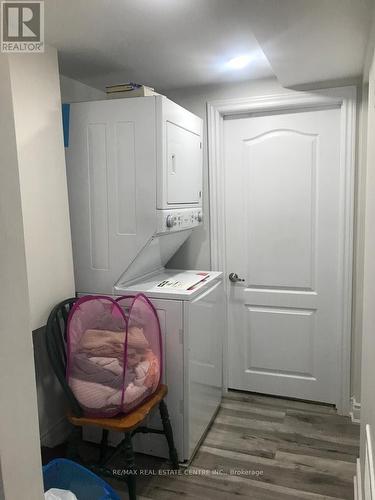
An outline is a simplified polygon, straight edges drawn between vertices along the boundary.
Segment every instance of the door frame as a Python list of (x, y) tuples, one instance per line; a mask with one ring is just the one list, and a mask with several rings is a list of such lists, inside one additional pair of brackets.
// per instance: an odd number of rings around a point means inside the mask
[[(338, 357), (340, 388), (340, 395), (337, 409), (340, 414), (348, 415), (350, 410), (351, 334), (353, 243), (355, 166), (356, 114), (356, 86), (348, 86), (309, 92), (301, 92), (291, 91), (287, 93), (245, 98), (240, 98), (210, 101), (207, 104), (208, 136), (208, 152), (210, 228), (211, 269), (223, 271), (225, 288), (227, 293), (227, 286), (225, 216), (225, 199), (223, 145), (223, 122), (225, 116), (267, 112), (290, 111), (339, 107), (341, 111), (340, 155), (343, 167), (340, 183), (341, 199), (340, 203), (342, 216), (340, 232), (341, 238), (339, 251), (340, 301), (340, 322), (339, 327), (342, 332), (341, 341), (338, 347)], [(228, 391), (228, 329), (224, 340), (223, 359), (224, 363), (223, 380), (224, 391)], [(227, 317), (229, 306), (227, 301)]]

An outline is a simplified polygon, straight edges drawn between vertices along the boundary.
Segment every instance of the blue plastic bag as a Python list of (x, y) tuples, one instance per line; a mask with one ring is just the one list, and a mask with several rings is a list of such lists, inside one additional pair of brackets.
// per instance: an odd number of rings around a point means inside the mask
[(69, 490), (75, 494), (78, 500), (121, 500), (112, 487), (91, 471), (80, 465), (70, 460), (58, 458), (48, 463), (43, 469), (44, 491), (47, 491), (52, 488), (57, 488)]

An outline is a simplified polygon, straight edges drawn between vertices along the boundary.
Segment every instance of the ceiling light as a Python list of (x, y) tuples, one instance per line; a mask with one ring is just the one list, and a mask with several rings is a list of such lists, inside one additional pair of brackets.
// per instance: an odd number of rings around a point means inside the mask
[(229, 60), (227, 64), (228, 67), (234, 69), (242, 69), (247, 66), (250, 62), (252, 58), (248, 55), (240, 55)]

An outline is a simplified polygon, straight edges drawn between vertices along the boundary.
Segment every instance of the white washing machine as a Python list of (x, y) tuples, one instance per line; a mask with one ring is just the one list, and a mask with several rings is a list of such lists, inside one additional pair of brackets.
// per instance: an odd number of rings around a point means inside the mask
[[(221, 272), (183, 271), (165, 269), (133, 282), (131, 284), (119, 283), (115, 288), (116, 295), (134, 295), (142, 292), (151, 299), (157, 311), (161, 327), (163, 346), (163, 382), (168, 385), (167, 404), (173, 430), (175, 443), (180, 463), (188, 463), (192, 459), (219, 407), (222, 395), (222, 352), (225, 318), (225, 311), (223, 277)], [(164, 436), (156, 434), (137, 434), (132, 441), (136, 451), (156, 456), (168, 458), (168, 450)], [(94, 428), (87, 428), (84, 432), (85, 439), (100, 443), (100, 431)], [(158, 429), (162, 428), (159, 413), (155, 410), (146, 425)], [(123, 438), (117, 433), (110, 433), (109, 443), (116, 446)]]
[[(190, 460), (204, 435), (220, 404), (222, 395), (222, 341), (224, 333), (224, 296), (222, 272), (177, 271), (167, 269), (128, 285), (116, 285), (116, 293), (127, 295), (141, 292), (150, 297), (157, 310), (161, 326), (164, 350), (164, 382), (168, 385), (169, 391), (167, 402), (173, 428), (177, 451), (181, 462)], [(135, 436), (136, 450), (158, 456), (169, 457), (164, 437), (156, 434), (148, 434)], [(149, 425), (161, 428), (159, 414), (152, 417)], [(202, 280), (194, 286), (190, 283), (195, 280)]]

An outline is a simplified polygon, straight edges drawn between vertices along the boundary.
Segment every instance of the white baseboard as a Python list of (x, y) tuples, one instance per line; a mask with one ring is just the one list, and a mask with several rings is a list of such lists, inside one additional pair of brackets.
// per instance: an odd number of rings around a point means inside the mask
[(363, 478), (364, 483), (362, 489), (364, 500), (375, 500), (375, 484), (374, 463), (373, 448), (372, 444), (371, 429), (369, 424), (367, 424), (365, 429), (366, 435), (365, 461), (364, 467)]
[(360, 422), (361, 404), (357, 402), (355, 398), (353, 396), (350, 403), (351, 405), (350, 415), (352, 422), (357, 423), (359, 424)]
[(354, 500), (363, 500), (362, 492), (361, 475), (360, 459), (357, 459), (356, 468), (356, 474), (354, 477)]
[(66, 440), (69, 435), (71, 431), (72, 427), (67, 420), (65, 416), (56, 422), (45, 431), (41, 435), (41, 442), (42, 446), (50, 447), (52, 448), (60, 444)]

